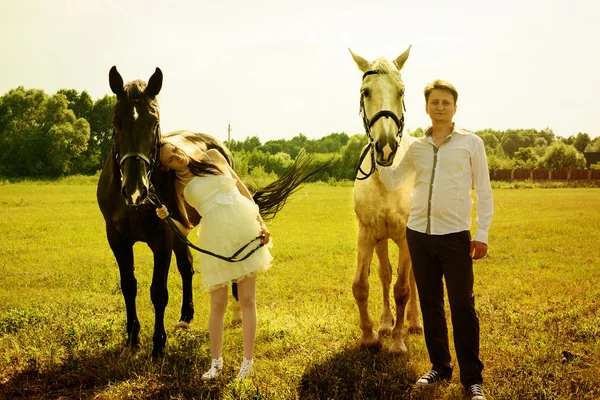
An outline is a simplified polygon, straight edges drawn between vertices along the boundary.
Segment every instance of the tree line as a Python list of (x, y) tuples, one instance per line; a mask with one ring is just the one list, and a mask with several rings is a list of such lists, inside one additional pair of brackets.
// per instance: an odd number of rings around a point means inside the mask
[[(11, 177), (55, 177), (75, 174), (92, 175), (100, 171), (112, 147), (112, 111), (117, 98), (107, 95), (94, 101), (86, 91), (79, 92), (73, 89), (61, 89), (56, 94), (50, 95), (39, 89), (26, 89), (20, 86), (0, 96), (0, 176)], [(313, 155), (317, 162), (330, 162), (329, 167), (314, 179), (325, 180), (354, 180), (355, 169), (362, 147), (368, 142), (364, 133), (349, 134), (333, 133), (318, 139), (310, 139), (301, 133), (291, 139), (270, 140), (263, 143), (257, 136), (248, 137), (244, 140), (231, 140), (227, 144), (234, 154), (236, 169), (241, 176), (254, 173), (272, 173), (280, 176), (291, 164), (302, 148)], [(528, 169), (586, 169), (586, 163), (583, 152), (600, 152), (600, 137), (592, 139), (587, 133), (580, 132), (567, 138), (556, 136), (550, 128), (541, 130), (529, 129), (511, 129), (503, 131), (488, 129), (473, 132), (484, 140), (490, 170), (523, 168)], [(421, 128), (407, 132), (416, 137), (424, 136)]]

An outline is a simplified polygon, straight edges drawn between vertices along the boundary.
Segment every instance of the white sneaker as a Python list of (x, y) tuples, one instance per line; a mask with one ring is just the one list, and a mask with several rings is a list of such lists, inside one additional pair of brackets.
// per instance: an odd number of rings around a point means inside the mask
[(482, 385), (480, 384), (472, 384), (467, 390), (468, 396), (470, 396), (471, 400), (486, 400), (486, 399), (483, 393)]
[(202, 375), (201, 379), (205, 381), (212, 380), (219, 376), (222, 371), (223, 365), (223, 361), (222, 357), (218, 359), (212, 359), (211, 366), (209, 370), (205, 373)]
[(239, 380), (237, 381), (244, 380), (250, 378), (253, 373), (253, 359), (248, 360), (244, 357), (243, 360), (240, 370), (236, 379)]

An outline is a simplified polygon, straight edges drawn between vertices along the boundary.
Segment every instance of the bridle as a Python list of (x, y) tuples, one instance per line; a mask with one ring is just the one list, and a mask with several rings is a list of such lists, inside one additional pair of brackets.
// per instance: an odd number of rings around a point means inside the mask
[(133, 151), (135, 152), (129, 152), (121, 156), (118, 151), (116, 145), (116, 133), (114, 127), (112, 132), (113, 138), (113, 154), (117, 162), (120, 174), (121, 182), (123, 179), (123, 164), (130, 158), (142, 159), (148, 166), (147, 179), (150, 191), (152, 184), (150, 177), (156, 163), (160, 149), (160, 125), (157, 123), (154, 131), (155, 139), (154, 147), (150, 156), (147, 155), (141, 152)]
[[(395, 122), (398, 127), (396, 137), (399, 142), (402, 138), (404, 125), (404, 114), (399, 118), (392, 110), (381, 110), (375, 114), (369, 119), (366, 115), (364, 104), (364, 94), (361, 92), (360, 103), (360, 109), (359, 111), (362, 117), (366, 135), (369, 139), (369, 143), (362, 153), (355, 171), (356, 179), (359, 180), (364, 180), (371, 176), (375, 171), (377, 169), (375, 159), (375, 149), (374, 140), (371, 134), (371, 128), (381, 117), (389, 117)], [(361, 165), (364, 159), (369, 151), (371, 155), (371, 168), (368, 173), (362, 170)], [(368, 71), (363, 74), (362, 80), (364, 80), (367, 76), (379, 74), (382, 72), (372, 71)], [(406, 111), (404, 100), (404, 93), (402, 93), (401, 100), (404, 111)], [(363, 176), (361, 177), (357, 176), (360, 172)]]

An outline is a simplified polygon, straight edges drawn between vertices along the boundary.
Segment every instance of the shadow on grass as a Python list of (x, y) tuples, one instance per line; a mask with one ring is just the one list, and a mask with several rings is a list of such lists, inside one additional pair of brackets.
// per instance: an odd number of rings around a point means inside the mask
[(425, 391), (416, 390), (414, 386), (418, 373), (408, 362), (409, 355), (393, 355), (384, 349), (368, 349), (357, 346), (352, 348), (348, 348), (334, 355), (321, 364), (309, 366), (303, 376), (298, 389), (298, 398), (303, 399), (433, 399), (436, 392), (429, 390)]
[[(206, 384), (200, 380), (199, 368), (210, 363), (209, 356), (202, 357), (199, 349), (204, 340), (184, 334), (177, 338), (178, 343), (167, 347), (165, 358), (153, 358), (148, 355), (150, 349), (143, 350), (134, 358), (120, 358), (120, 347), (92, 353), (88, 351), (78, 352), (62, 358), (60, 362), (50, 364), (30, 359), (22, 369), (0, 379), (0, 399), (76, 399), (87, 398), (102, 399), (125, 398), (131, 399), (210, 398), (221, 398), (221, 392), (225, 387), (219, 379), (213, 384)], [(233, 376), (234, 371), (225, 371), (223, 379)]]

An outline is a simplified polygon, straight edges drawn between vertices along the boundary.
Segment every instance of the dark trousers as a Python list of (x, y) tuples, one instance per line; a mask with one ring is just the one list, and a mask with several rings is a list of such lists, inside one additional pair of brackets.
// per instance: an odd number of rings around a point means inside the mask
[(448, 341), (448, 332), (444, 308), (444, 298), (443, 279), (445, 279), (450, 306), (455, 348), (460, 370), (460, 381), (467, 388), (473, 384), (483, 382), (481, 373), (483, 365), (479, 358), (479, 320), (475, 310), (473, 287), (473, 266), (470, 254), (470, 231), (465, 231), (444, 235), (430, 235), (407, 229), (407, 240), (419, 296), (424, 326), (425, 339), (431, 362), (435, 369), (451, 362)]

